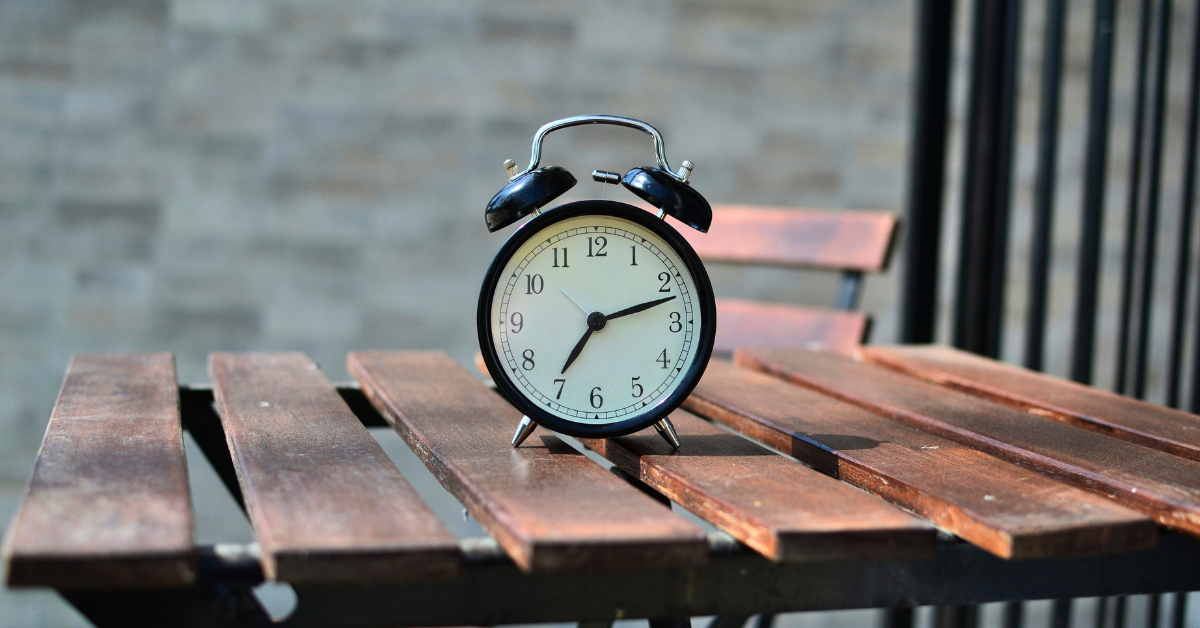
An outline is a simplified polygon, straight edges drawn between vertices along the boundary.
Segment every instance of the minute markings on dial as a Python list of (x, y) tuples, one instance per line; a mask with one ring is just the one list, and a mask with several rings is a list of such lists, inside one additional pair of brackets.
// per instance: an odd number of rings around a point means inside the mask
[[(651, 406), (674, 386), (681, 367), (688, 365), (688, 357), (694, 349), (693, 328), (696, 322), (693, 317), (695, 287), (690, 283), (690, 276), (681, 275), (682, 269), (677, 266), (680, 261), (668, 246), (655, 237), (645, 236), (618, 225), (607, 225), (597, 226), (593, 224), (581, 225), (576, 219), (572, 219), (573, 225), (569, 222), (554, 235), (548, 238), (542, 234), (535, 235), (537, 245), (532, 238), (520, 254), (512, 258), (509, 272), (513, 273), (504, 290), (497, 293), (494, 304), (500, 307), (500, 316), (492, 322), (499, 336), (496, 348), (500, 350), (502, 362), (506, 362), (504, 372), (512, 378), (512, 382), (532, 401), (565, 418), (573, 417), (577, 420), (583, 419), (589, 422), (594, 419), (605, 421), (613, 420), (639, 412), (647, 406), (646, 399), (650, 400)], [(543, 268), (553, 268), (554, 246), (562, 247), (570, 242), (577, 242), (570, 248), (577, 248), (581, 243), (584, 248), (579, 254), (581, 259), (587, 252), (587, 237), (579, 238), (577, 236), (590, 236), (597, 232), (608, 236), (611, 245), (614, 236), (639, 244), (640, 253), (647, 253), (647, 260), (655, 270), (670, 270), (672, 295), (660, 295), (664, 297), (677, 296), (678, 309), (683, 315), (684, 322), (688, 324), (679, 338), (682, 342), (682, 347), (672, 342), (670, 352), (677, 368), (659, 372), (664, 374), (671, 373), (665, 379), (646, 390), (646, 397), (638, 400), (628, 406), (608, 408), (598, 413), (587, 407), (587, 399), (582, 400), (580, 408), (575, 407), (577, 399), (568, 400), (568, 394), (583, 394), (578, 391), (571, 393), (573, 387), (569, 385), (560, 394), (557, 382), (550, 388), (548, 396), (540, 390), (543, 385), (551, 382), (541, 382), (541, 378), (550, 373), (536, 377), (536, 370), (526, 372), (522, 367), (529, 364), (521, 364), (523, 356), (522, 351), (528, 347), (529, 340), (537, 343), (545, 332), (538, 331), (532, 336), (528, 336), (519, 348), (509, 346), (510, 335), (516, 331), (516, 327), (507, 319), (512, 313), (510, 306), (520, 303), (516, 296), (520, 293), (521, 299), (540, 298), (535, 295), (537, 291), (527, 289), (526, 283), (533, 280), (520, 281), (520, 276), (527, 272), (531, 275), (546, 272)], [(546, 308), (556, 309), (562, 306), (546, 303), (538, 306), (529, 305), (530, 311), (526, 311), (525, 327), (529, 328), (531, 310), (535, 313), (540, 308), (547, 312)], [(560, 283), (565, 276), (551, 283), (549, 275), (545, 275), (547, 287), (553, 290), (561, 287)], [(540, 348), (536, 343), (533, 347), (540, 356), (544, 347), (549, 352), (554, 345), (546, 345)], [(627, 268), (632, 265), (633, 258), (624, 258), (622, 266)], [(576, 317), (580, 311), (591, 312), (572, 304)], [(585, 297), (590, 296), (585, 294), (576, 295), (573, 287), (566, 296), (576, 296)], [(570, 288), (573, 282), (580, 286), (578, 280), (570, 279), (565, 287)], [(575, 272), (575, 264), (570, 262), (568, 272)], [(589, 386), (599, 383), (608, 391), (608, 386), (600, 382), (589, 382)], [(644, 263), (641, 258), (636, 260), (638, 268)], [(534, 317), (535, 325), (532, 329), (540, 330)], [(558, 344), (565, 340), (570, 343), (570, 339), (555, 340)], [(560, 268), (564, 260), (559, 255)], [(537, 366), (542, 367), (541, 360), (537, 360)], [(642, 325), (635, 325), (635, 329), (642, 329)], [(576, 378), (582, 375), (578, 372), (574, 372)], [(541, 288), (540, 284), (528, 288)], [(616, 222), (628, 222), (618, 218)], [(593, 249), (593, 253), (598, 253), (600, 249)], [(565, 301), (557, 301), (563, 305), (567, 305)], [(661, 351), (662, 347), (658, 346), (655, 351)], [(655, 323), (652, 329), (659, 329)], [(582, 388), (585, 394), (589, 388)], [(548, 329), (542, 325), (541, 330)], [(636, 268), (630, 271), (637, 273)], [(628, 379), (624, 383), (628, 387)], [(592, 368), (590, 362), (588, 368)]]

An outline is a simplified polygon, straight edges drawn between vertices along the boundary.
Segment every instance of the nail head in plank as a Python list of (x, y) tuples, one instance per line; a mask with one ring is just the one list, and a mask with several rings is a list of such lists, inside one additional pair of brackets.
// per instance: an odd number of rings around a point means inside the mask
[(948, 347), (924, 345), (920, 346), (888, 346), (863, 347), (862, 354), (867, 361), (996, 402), (1014, 407), (1033, 415), (1050, 418), (1195, 460), (1200, 460), (1200, 416), (1121, 395), (996, 361)]
[(704, 532), (599, 466), (558, 438), (540, 429), (519, 448), (513, 449), (508, 442), (522, 415), (442, 352), (355, 352), (348, 355), (348, 368), (372, 400), (445, 487), (458, 498), (522, 569), (529, 571), (558, 571), (599, 568), (694, 566), (707, 558)]
[(889, 369), (822, 352), (776, 350), (747, 350), (737, 353), (739, 363), (767, 371), (903, 423), (935, 433), (1062, 481), (1083, 487), (1150, 516), (1163, 526), (1200, 536), (1200, 462), (1184, 458), (1046, 418), (1030, 415), (1015, 409), (898, 373)]
[(1156, 540), (1156, 528), (1148, 518), (1104, 499), (1005, 462), (967, 446), (886, 419), (868, 411), (760, 373), (714, 360), (685, 405), (692, 411), (708, 417), (814, 466), (822, 471), (904, 507), (992, 553), (1005, 558), (1032, 558), (1114, 552), (1152, 547)]
[(193, 522), (174, 361), (170, 353), (78, 355), (72, 359), (48, 425), (31, 479), (3, 545), (9, 587), (42, 586), (64, 589), (183, 586), (196, 579)]
[(928, 557), (935, 553), (936, 535), (933, 526), (874, 496), (789, 459), (681, 410), (670, 417), (682, 443), (676, 451), (652, 430), (614, 439), (588, 439), (583, 442), (620, 468), (772, 560), (779, 562)]
[(313, 362), (302, 353), (239, 354), (213, 353), (208, 363), (216, 401), (251, 522), (261, 547), (264, 572), (268, 578), (299, 584), (406, 580), (452, 576), (459, 568), (456, 540), (421, 499)]

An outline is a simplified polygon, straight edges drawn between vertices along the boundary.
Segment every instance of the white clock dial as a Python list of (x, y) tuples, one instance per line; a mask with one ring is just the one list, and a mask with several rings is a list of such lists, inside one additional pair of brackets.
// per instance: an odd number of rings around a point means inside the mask
[(681, 385), (699, 351), (702, 308), (694, 279), (677, 252), (654, 232), (634, 222), (607, 215), (584, 215), (552, 223), (527, 239), (509, 259), (498, 279), (491, 306), (491, 330), (499, 365), (525, 398), (549, 413), (575, 423), (601, 425), (627, 420), (654, 408)]

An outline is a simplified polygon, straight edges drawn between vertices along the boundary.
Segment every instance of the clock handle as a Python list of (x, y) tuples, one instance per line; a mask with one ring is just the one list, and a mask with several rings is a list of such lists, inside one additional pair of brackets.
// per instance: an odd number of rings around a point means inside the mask
[(570, 127), (593, 124), (605, 124), (641, 130), (653, 138), (658, 166), (670, 176), (685, 184), (692, 169), (691, 162), (684, 162), (684, 166), (677, 173), (669, 167), (665, 154), (665, 143), (660, 133), (652, 125), (635, 119), (606, 115), (580, 115), (553, 121), (542, 126), (533, 136), (531, 159), (526, 169), (514, 174), (515, 166), (509, 172), (511, 182), (537, 168), (540, 162), (541, 147), (544, 137), (554, 131)]

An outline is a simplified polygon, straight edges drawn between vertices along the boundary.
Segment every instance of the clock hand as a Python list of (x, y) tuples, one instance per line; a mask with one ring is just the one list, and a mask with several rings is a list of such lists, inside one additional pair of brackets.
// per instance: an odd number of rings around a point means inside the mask
[(566, 296), (582, 310), (583, 310), (586, 315), (591, 313), (585, 308), (576, 300), (563, 289), (561, 287), (560, 289), (565, 296)]
[(644, 303), (630, 307), (608, 315), (604, 319), (609, 320), (633, 314), (649, 309), (676, 298), (674, 295), (669, 297), (664, 298)]
[(672, 296), (636, 305), (606, 316), (598, 312), (593, 312), (589, 314), (587, 319), (588, 329), (573, 349), (568, 358), (560, 374), (564, 374), (567, 369), (577, 358), (593, 332), (602, 330), (609, 320), (625, 316), (646, 310), (676, 298), (673, 294)]
[(568, 367), (576, 360), (593, 331), (590, 325), (587, 330), (571, 352), (560, 374), (564, 374)]

